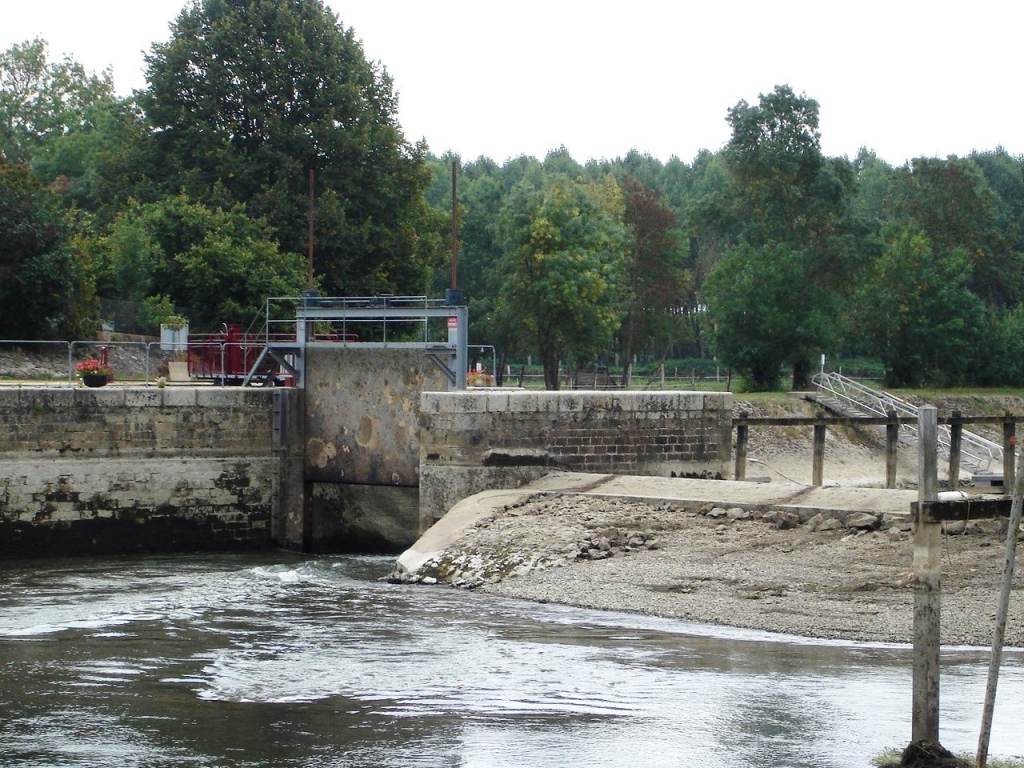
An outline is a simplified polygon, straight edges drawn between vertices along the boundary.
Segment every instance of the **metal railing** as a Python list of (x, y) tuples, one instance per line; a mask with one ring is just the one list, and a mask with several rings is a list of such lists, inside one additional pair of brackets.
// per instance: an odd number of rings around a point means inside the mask
[[(884, 417), (893, 413), (898, 416), (917, 418), (920, 408), (889, 393), (873, 389), (837, 373), (820, 372), (812, 378), (815, 385), (842, 408), (858, 414)], [(963, 429), (960, 439), (960, 454), (967, 459), (966, 463), (977, 472), (991, 472), (993, 464), (1001, 469), (1003, 461), (1003, 449), (998, 443)], [(938, 429), (939, 452), (947, 462), (950, 458), (951, 430), (950, 425), (940, 425)], [(916, 445), (918, 438), (917, 424), (900, 423), (900, 436), (909, 444)]]
[[(296, 319), (307, 310), (312, 327), (308, 341), (347, 344), (364, 344), (371, 339), (385, 346), (409, 341), (414, 336), (419, 338), (418, 344), (431, 343), (431, 331), (426, 314), (421, 310), (436, 310), (448, 306), (444, 299), (432, 299), (425, 296), (405, 296), (379, 295), (359, 297), (270, 297), (266, 300), (264, 333), (271, 336), (277, 333), (295, 333)], [(446, 330), (437, 328), (433, 333), (435, 343), (447, 341)], [(319, 330), (316, 326), (321, 322), (331, 328)], [(324, 317), (319, 321), (314, 316)]]
[[(138, 374), (147, 385), (155, 380), (158, 363), (169, 361), (181, 353), (163, 350), (159, 341), (109, 341), (87, 340), (60, 341), (18, 340), (0, 339), (0, 347), (12, 350), (13, 356), (33, 354), (39, 355), (38, 349), (44, 351), (49, 348), (60, 347), (62, 360), (66, 368), (66, 380), (68, 384), (74, 384), (77, 363), (91, 358), (106, 359), (116, 378), (138, 381)], [(127, 349), (138, 349), (141, 359), (137, 372), (133, 365), (131, 372), (126, 375), (126, 368), (109, 359), (110, 352), (118, 348)]]

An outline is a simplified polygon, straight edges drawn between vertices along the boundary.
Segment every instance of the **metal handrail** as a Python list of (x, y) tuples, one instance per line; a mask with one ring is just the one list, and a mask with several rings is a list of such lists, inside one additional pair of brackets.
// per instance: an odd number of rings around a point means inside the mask
[(153, 360), (155, 357), (154, 348), (160, 348), (161, 342), (85, 340), (61, 341), (10, 339), (0, 339), (0, 346), (13, 347), (36, 345), (61, 345), (66, 348), (67, 355), (66, 364), (67, 383), (73, 386), (76, 369), (76, 350), (89, 348), (97, 350), (100, 355), (103, 349), (107, 349), (118, 346), (123, 347), (138, 347), (144, 354), (144, 382), (148, 385), (152, 379)]
[[(813, 377), (813, 382), (837, 401), (841, 406), (849, 407), (858, 412), (880, 416), (896, 415), (917, 418), (920, 408), (889, 393), (873, 389), (840, 374), (822, 371)], [(1001, 467), (1004, 449), (999, 444), (967, 430), (961, 430), (961, 455), (967, 458), (971, 466), (982, 473), (990, 471), (993, 463)], [(947, 462), (950, 458), (951, 430), (950, 425), (938, 425), (938, 439), (940, 453)], [(900, 424), (900, 435), (908, 442), (915, 445), (919, 436), (915, 424)]]

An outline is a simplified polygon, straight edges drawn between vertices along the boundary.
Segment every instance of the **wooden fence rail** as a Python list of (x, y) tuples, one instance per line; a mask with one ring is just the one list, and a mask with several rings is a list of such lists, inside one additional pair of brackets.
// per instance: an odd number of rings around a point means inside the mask
[[(812, 473), (812, 485), (819, 486), (823, 484), (826, 432), (828, 427), (886, 426), (886, 488), (896, 488), (897, 451), (900, 425), (917, 425), (918, 417), (890, 415), (885, 417), (855, 417), (839, 416), (817, 417), (750, 417), (745, 411), (731, 422), (736, 433), (736, 449), (734, 475), (735, 480), (746, 480), (747, 451), (750, 427), (808, 426), (813, 428)], [(1012, 479), (1014, 474), (1015, 425), (1022, 417), (1007, 413), (1001, 416), (964, 416), (955, 411), (947, 417), (937, 419), (937, 425), (948, 425), (950, 429), (950, 458), (947, 479), (951, 488), (955, 488), (958, 481), (961, 462), (961, 438), (964, 425), (982, 424), (1002, 426), (1003, 477)]]

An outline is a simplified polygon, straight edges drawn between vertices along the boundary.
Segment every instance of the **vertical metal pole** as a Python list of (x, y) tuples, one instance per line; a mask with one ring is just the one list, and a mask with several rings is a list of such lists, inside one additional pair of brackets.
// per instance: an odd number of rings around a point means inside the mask
[(887, 414), (889, 421), (886, 427), (887, 438), (886, 449), (886, 489), (894, 489), (896, 486), (897, 468), (897, 456), (899, 433), (900, 426), (895, 411), (889, 411)]
[(826, 425), (822, 424), (814, 424), (812, 468), (812, 486), (821, 486), (823, 483), (823, 469), (825, 449)]
[[(736, 427), (737, 439), (736, 448), (735, 471), (734, 476), (735, 480), (745, 480), (747, 446), (748, 434), (748, 425), (739, 423)], [(741, 413), (741, 418), (746, 418), (748, 414), (745, 411)]]
[(978, 768), (985, 768), (994, 711), (995, 698), (1008, 612), (1008, 607), (1015, 566), (1015, 554), (1018, 532), (1022, 517), (1022, 503), (1024, 503), (1024, 462), (1021, 462), (1016, 475), (1006, 541), (1003, 579), (998, 600), (995, 628), (979, 739), (976, 764)]
[(451, 289), (457, 289), (457, 162), (453, 160), (451, 168), (452, 210), (451, 221)]
[(962, 415), (960, 411), (953, 411), (951, 415), (950, 428), (950, 452), (948, 482), (950, 490), (954, 490), (958, 487), (961, 457), (961, 452), (962, 434), (963, 426), (961, 421)]
[[(913, 628), (913, 674), (912, 741), (927, 739), (938, 741), (939, 730), (940, 674), (939, 664), (940, 652), (941, 540), (939, 523), (926, 521), (920, 511), (914, 525), (914, 552), (913, 561), (915, 581)], [(933, 406), (921, 406), (918, 417), (918, 437), (919, 503), (937, 500), (937, 409)]]
[(468, 349), (468, 308), (464, 306), (455, 307), (458, 326), (456, 336), (456, 353), (455, 357), (456, 377), (455, 390), (464, 391), (467, 387)]
[(308, 211), (308, 254), (307, 277), (307, 286), (308, 290), (313, 290), (314, 286), (314, 273), (313, 269), (314, 247), (314, 199), (315, 171), (311, 169), (309, 172)]

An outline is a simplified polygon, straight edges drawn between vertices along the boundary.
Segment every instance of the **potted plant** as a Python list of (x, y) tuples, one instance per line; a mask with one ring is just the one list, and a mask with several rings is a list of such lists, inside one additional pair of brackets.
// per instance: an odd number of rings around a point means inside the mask
[(474, 387), (492, 387), (495, 383), (493, 376), (483, 371), (470, 371), (467, 375), (467, 386)]
[(111, 368), (95, 358), (91, 358), (76, 364), (76, 370), (78, 378), (88, 387), (100, 387), (104, 386), (109, 382), (112, 372)]

